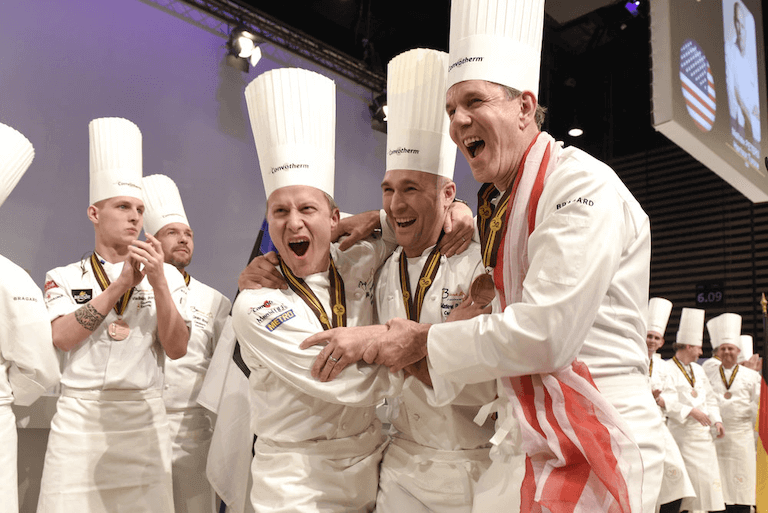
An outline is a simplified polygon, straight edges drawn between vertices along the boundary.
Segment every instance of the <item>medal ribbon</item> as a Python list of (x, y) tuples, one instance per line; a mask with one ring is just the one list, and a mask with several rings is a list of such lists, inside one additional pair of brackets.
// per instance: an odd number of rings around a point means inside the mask
[(317, 297), (301, 278), (295, 276), (288, 266), (284, 263), (283, 259), (279, 257), (281, 270), (286, 278), (289, 286), (296, 294), (300, 296), (315, 314), (325, 330), (337, 327), (346, 327), (346, 321), (345, 294), (343, 280), (338, 272), (332, 257), (330, 260), (329, 275), (332, 310), (333, 315), (331, 324), (322, 304)]
[(487, 267), (495, 267), (498, 252), (504, 233), (502, 229), (506, 227), (505, 216), (513, 188), (507, 188), (494, 210), (491, 201), (499, 194), (493, 183), (484, 183), (478, 193), (478, 215), (477, 222), (481, 243), (483, 264)]
[(183, 269), (182, 273), (185, 283), (188, 288), (189, 285), (191, 280), (191, 276), (184, 270)]
[[(90, 259), (91, 266), (96, 280), (103, 291), (109, 286), (111, 282), (104, 269), (99, 259), (94, 252), (92, 253)], [(122, 316), (127, 307), (127, 306), (135, 288), (133, 286), (132, 288), (124, 293), (124, 294), (113, 307), (118, 316)], [(130, 265), (126, 260), (123, 265)]]
[(426, 261), (420, 275), (416, 292), (415, 297), (411, 294), (407, 262), (407, 258), (404, 251), (400, 254), (400, 278), (403, 301), (409, 320), (419, 322), (422, 307), (424, 298), (432, 283), (436, 275), (440, 265), (440, 260), (442, 255), (438, 247), (443, 236), (442, 231), (437, 242)]
[(649, 377), (652, 377), (653, 367), (653, 358), (651, 358), (649, 368)]
[(692, 387), (693, 388), (695, 388), (695, 376), (692, 369), (691, 370), (691, 375), (690, 377), (681, 362), (674, 356), (673, 360), (677, 366), (681, 371), (684, 375), (689, 383)]
[(731, 375), (730, 380), (726, 381), (724, 370), (722, 364), (719, 369), (720, 374), (722, 381), (728, 391), (732, 384), (739, 369), (739, 365), (735, 366), (732, 374)]

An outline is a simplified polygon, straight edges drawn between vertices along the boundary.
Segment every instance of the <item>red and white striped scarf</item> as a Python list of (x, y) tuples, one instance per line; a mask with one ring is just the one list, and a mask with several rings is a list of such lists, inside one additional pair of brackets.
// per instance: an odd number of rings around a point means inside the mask
[[(585, 363), (575, 360), (570, 366), (556, 372), (508, 378), (502, 380), (520, 426), (526, 458), (526, 471), (521, 490), (521, 512), (584, 513), (606, 512), (615, 513), (640, 513), (642, 509), (642, 462), (639, 450), (625, 423), (613, 406), (599, 392)], [(519, 169), (512, 195), (513, 201), (507, 212), (507, 230), (498, 253), (504, 259), (494, 267), (494, 279), (504, 309), (508, 303), (522, 302), (523, 283), (529, 267), (527, 245), (529, 236), (534, 231), (537, 205), (547, 177), (556, 166), (563, 145), (542, 131), (530, 146)]]

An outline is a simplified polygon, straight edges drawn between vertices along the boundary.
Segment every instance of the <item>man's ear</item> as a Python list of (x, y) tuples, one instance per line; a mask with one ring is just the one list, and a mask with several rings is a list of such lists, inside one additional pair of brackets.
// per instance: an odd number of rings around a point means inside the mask
[(535, 123), (535, 116), (537, 105), (538, 105), (536, 97), (531, 91), (523, 91), (520, 96), (521, 104), (520, 118), (523, 128), (527, 126), (531, 123)]
[(99, 209), (94, 205), (90, 205), (87, 210), (87, 215), (90, 220), (95, 224), (98, 223)]
[(332, 232), (335, 231), (336, 227), (337, 227), (340, 220), (340, 211), (338, 208), (334, 208), (332, 213), (331, 216), (331, 224)]
[(456, 184), (452, 181), (448, 181), (443, 187), (442, 195), (445, 201), (446, 206), (450, 205), (454, 200), (456, 196)]

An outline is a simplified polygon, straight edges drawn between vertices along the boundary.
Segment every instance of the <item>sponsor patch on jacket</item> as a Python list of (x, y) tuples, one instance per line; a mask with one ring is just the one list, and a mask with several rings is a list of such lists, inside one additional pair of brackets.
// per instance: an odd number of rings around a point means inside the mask
[(266, 326), (267, 330), (271, 332), (278, 328), (282, 324), (295, 317), (293, 310), (289, 310), (279, 315), (269, 322)]
[(92, 298), (92, 289), (72, 289), (72, 296), (76, 303), (83, 304), (89, 302)]
[(204, 329), (209, 325), (210, 321), (213, 317), (213, 313), (203, 311), (193, 306), (192, 305), (191, 310), (194, 324), (197, 328)]
[(14, 296), (12, 301), (22, 301), (37, 302), (37, 298), (30, 296)]
[(281, 303), (277, 303), (273, 301), (265, 301), (263, 304), (249, 308), (248, 313), (250, 315), (252, 314), (256, 316), (256, 321), (259, 326), (269, 325), (274, 317), (276, 319), (279, 314), (285, 313), (289, 310), (287, 305)]
[(51, 289), (54, 288), (58, 287), (57, 283), (53, 280), (49, 280), (45, 282), (44, 288), (44, 292), (46, 292)]
[(457, 307), (466, 297), (465, 293), (459, 289), (458, 291), (454, 292), (449, 291), (447, 288), (442, 288), (441, 302), (440, 306), (442, 310), (443, 317), (447, 317), (453, 309)]

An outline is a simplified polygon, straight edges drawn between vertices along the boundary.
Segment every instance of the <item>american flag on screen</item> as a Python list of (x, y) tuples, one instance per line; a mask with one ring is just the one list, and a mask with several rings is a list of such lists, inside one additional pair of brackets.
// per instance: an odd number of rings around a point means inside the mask
[(713, 77), (710, 66), (705, 54), (695, 41), (687, 39), (682, 46), (680, 53), (680, 77), (683, 96), (686, 102), (688, 112), (699, 129), (705, 132), (712, 130), (716, 113), (716, 101)]

